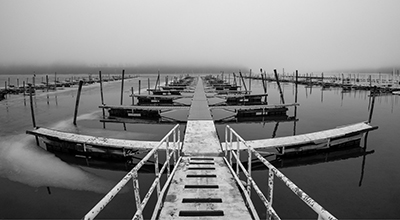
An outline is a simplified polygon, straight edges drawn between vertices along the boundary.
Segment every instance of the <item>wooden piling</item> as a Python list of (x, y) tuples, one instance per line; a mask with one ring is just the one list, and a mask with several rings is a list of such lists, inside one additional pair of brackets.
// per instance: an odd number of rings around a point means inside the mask
[(125, 70), (122, 70), (122, 77), (121, 90), (121, 94), (120, 105), (123, 105), (123, 94), (124, 84), (124, 80)]
[(78, 92), (77, 95), (75, 108), (74, 115), (73, 123), (76, 127), (76, 121), (78, 110), (80, 98), (82, 86), (83, 85), (83, 81), (81, 79), (79, 82)]
[(247, 92), (247, 88), (242, 74), (240, 70), (239, 73), (242, 83), (243, 81), (243, 87), (245, 88), (246, 94)]
[(36, 124), (34, 111), (33, 102), (32, 85), (30, 84), (28, 84), (29, 88), (30, 104), (31, 109), (31, 113), (32, 119), (33, 127), (36, 128)]
[(285, 104), (283, 93), (281, 88), (278, 75), (276, 69), (274, 69), (274, 72), (276, 80), (280, 94), (281, 102), (283, 104)]
[(24, 91), (23, 95), (25, 96), (26, 94), (26, 90), (25, 81), (23, 81), (23, 91)]
[(375, 88), (371, 90), (370, 95), (371, 97), (372, 95), (372, 101), (369, 114), (368, 123), (371, 123), (373, 112), (375, 100), (376, 86), (373, 87)]
[[(101, 103), (104, 107), (104, 101), (103, 90), (102, 79), (102, 75), (100, 70), (99, 73), (99, 77), (100, 91), (101, 99)], [(103, 119), (105, 119), (105, 110), (103, 107), (102, 110)], [(103, 122), (103, 128), (105, 128), (105, 122)]]
[(139, 84), (138, 87), (138, 94), (140, 94), (141, 93), (140, 89), (141, 91), (141, 80), (139, 80), (138, 83)]
[(252, 78), (251, 77), (252, 73), (252, 69), (250, 69), (249, 76), (249, 91), (251, 91), (251, 82)]
[(47, 74), (46, 76), (46, 83), (47, 93), (49, 90), (49, 79)]
[(133, 87), (131, 87), (131, 93), (132, 101), (132, 105), (136, 104), (135, 103), (135, 97), (133, 96), (134, 94)]
[(148, 94), (150, 94), (150, 78), (148, 78)]
[(296, 70), (295, 81), (295, 103), (297, 103), (298, 91), (298, 70)]

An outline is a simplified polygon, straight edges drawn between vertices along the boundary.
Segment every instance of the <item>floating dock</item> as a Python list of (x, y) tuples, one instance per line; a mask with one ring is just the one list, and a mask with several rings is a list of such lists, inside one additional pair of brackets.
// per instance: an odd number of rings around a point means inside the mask
[[(261, 219), (253, 204), (251, 193), (258, 197), (265, 206), (268, 219), (280, 219), (272, 206), (274, 178), (281, 180), (289, 189), (315, 212), (318, 219), (337, 219), (286, 177), (260, 154), (256, 149), (278, 148), (282, 154), (291, 150), (296, 151), (324, 148), (359, 140), (363, 134), (376, 128), (366, 123), (359, 123), (325, 131), (289, 137), (249, 141), (245, 141), (230, 127), (226, 125), (225, 134), (226, 142), (221, 144), (210, 111), (202, 79), (198, 78), (197, 85), (192, 100), (182, 144), (178, 124), (159, 142), (151, 142), (131, 141), (81, 135), (41, 128), (26, 132), (44, 139), (46, 144), (59, 144), (60, 148), (67, 146), (84, 155), (91, 153), (109, 153), (111, 149), (115, 150), (119, 155), (128, 157), (140, 152), (149, 152), (108, 194), (85, 215), (84, 219), (93, 219), (115, 196), (132, 178), (137, 212), (132, 219), (143, 219), (143, 210), (153, 192), (157, 192), (157, 206), (152, 207), (153, 213), (152, 219), (208, 219), (212, 218), (225, 219)], [(154, 156), (155, 178), (144, 198), (140, 196), (138, 172), (150, 158)], [(265, 196), (252, 178), (252, 171), (253, 155), (269, 170), (268, 177), (268, 191)], [(165, 163), (159, 168), (158, 150), (166, 152)], [(241, 163), (240, 151), (247, 151), (247, 168)], [(161, 188), (161, 178), (165, 172), (168, 179)], [(240, 106), (245, 109), (253, 106)], [(126, 107), (112, 106), (116, 109)], [(159, 107), (159, 112), (166, 107)]]

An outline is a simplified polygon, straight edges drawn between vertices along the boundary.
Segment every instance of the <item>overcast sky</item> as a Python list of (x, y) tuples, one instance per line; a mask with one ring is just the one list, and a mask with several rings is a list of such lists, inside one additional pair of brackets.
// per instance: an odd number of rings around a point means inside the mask
[(116, 1), (92, 0), (0, 0), (0, 64), (45, 64), (64, 63), (134, 65), (154, 64), (181, 65), (193, 64), (200, 65), (225, 65), (244, 66), (255, 69), (285, 68), (289, 71), (296, 69), (304, 71), (319, 71), (348, 68), (370, 68), (398, 66), (400, 59), (400, 0), (312, 0), (274, 1), (192, 0), (177, 1), (173, 0), (151, 1), (120, 0)]

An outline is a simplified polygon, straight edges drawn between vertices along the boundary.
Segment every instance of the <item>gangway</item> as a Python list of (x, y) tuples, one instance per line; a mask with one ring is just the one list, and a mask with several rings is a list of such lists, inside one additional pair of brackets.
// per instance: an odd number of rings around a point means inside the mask
[[(226, 125), (224, 147), (219, 141), (206, 98), (201, 78), (199, 78), (195, 93), (193, 98), (183, 143), (180, 139), (180, 126), (176, 125), (121, 181), (97, 204), (85, 215), (84, 219), (94, 219), (128, 182), (132, 179), (137, 209), (132, 219), (143, 219), (143, 211), (152, 194), (156, 190), (157, 200), (151, 219), (207, 219), (211, 218), (226, 219), (261, 219), (251, 200), (251, 193), (253, 189), (266, 206), (268, 219), (280, 219), (273, 207), (273, 185), (275, 177), (284, 182), (286, 186), (315, 212), (318, 219), (337, 219), (298, 187), (266, 160), (230, 127)], [(138, 176), (138, 171), (152, 156), (155, 161), (155, 178), (144, 198), (140, 196)], [(252, 177), (251, 172), (252, 154), (268, 168), (268, 190), (266, 197)], [(245, 146), (248, 150), (247, 170), (240, 161), (240, 146)], [(160, 170), (158, 152), (161, 150), (166, 152), (166, 159)], [(168, 178), (161, 188), (161, 179), (164, 172)], [(241, 171), (246, 177), (245, 185), (238, 175)], [(174, 168), (170, 170), (171, 164)]]

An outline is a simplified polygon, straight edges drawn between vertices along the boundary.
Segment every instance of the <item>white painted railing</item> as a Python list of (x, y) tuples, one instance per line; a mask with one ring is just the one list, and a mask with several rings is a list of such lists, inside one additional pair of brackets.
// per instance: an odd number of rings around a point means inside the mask
[[(263, 157), (261, 154), (254, 150), (254, 148), (247, 144), (243, 138), (238, 135), (228, 124), (225, 129), (225, 156), (226, 162), (230, 164), (231, 167), (236, 179), (238, 179), (239, 173), (243, 172), (247, 179), (246, 188), (243, 193), (246, 194), (245, 198), (250, 198), (251, 189), (253, 188), (267, 209), (267, 219), (280, 219), (280, 218), (272, 207), (274, 178), (275, 176), (283, 182), (288, 188), (314, 211), (318, 214), (318, 220), (332, 220), (337, 219), (332, 215), (291, 181), (283, 174)], [(251, 176), (251, 169), (252, 157), (253, 153), (269, 170), (268, 181), (268, 188), (267, 197), (265, 196)], [(240, 145), (243, 144), (248, 149), (247, 170), (240, 161)], [(236, 166), (236, 174), (233, 170), (233, 163), (232, 158), (235, 158)], [(245, 188), (242, 182), (238, 180), (238, 183), (243, 190)]]
[[(160, 198), (162, 195), (160, 181), (160, 179), (165, 170), (167, 170), (167, 179), (170, 175), (170, 161), (173, 157), (173, 162), (176, 167), (178, 163), (179, 165), (180, 155), (181, 148), (180, 135), (180, 127), (178, 123), (160, 142), (157, 147), (153, 148), (127, 175), (125, 175), (121, 181), (94, 206), (84, 217), (85, 220), (94, 219), (128, 182), (132, 179), (134, 191), (135, 201), (137, 210), (135, 214), (132, 219), (143, 219), (142, 212), (151, 196), (155, 188), (157, 192), (157, 198)], [(151, 186), (141, 202), (139, 190), (138, 171), (152, 156), (154, 156), (155, 162), (155, 178)], [(160, 171), (159, 167), (159, 163), (158, 152), (165, 143), (166, 159)], [(170, 149), (170, 139), (172, 135), (172, 149)]]

